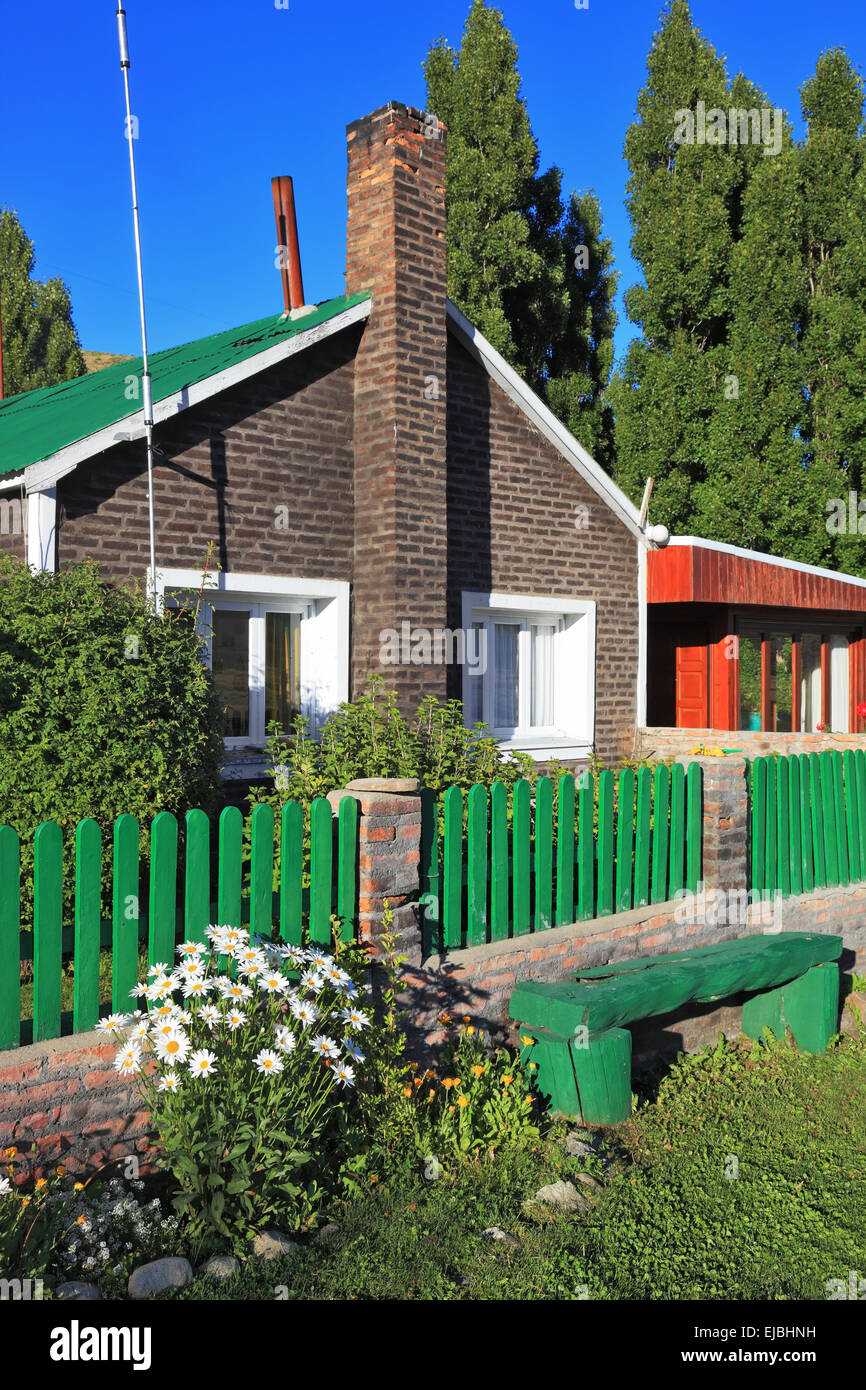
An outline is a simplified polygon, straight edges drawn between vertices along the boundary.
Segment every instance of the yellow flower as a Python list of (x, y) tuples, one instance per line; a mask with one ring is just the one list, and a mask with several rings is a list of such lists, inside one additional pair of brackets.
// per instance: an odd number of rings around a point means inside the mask
[(65, 1166), (59, 1165), (56, 1170), (57, 1176), (64, 1176), (66, 1172)]
[(371, 1185), (377, 1183), (378, 1179), (376, 1175), (371, 1175), (370, 1180)]
[(449, 1113), (453, 1113), (455, 1109), (455, 1105), (450, 1105), (449, 1108)]
[(473, 1026), (467, 1026), (466, 1031), (467, 1035), (471, 1035), (474, 1034), (475, 1030)]
[(80, 1191), (84, 1190), (84, 1184), (80, 1182), (76, 1182), (74, 1185), (74, 1191)]
[(410, 1097), (412, 1094), (412, 1088), (409, 1086), (404, 1087), (402, 1092), (405, 1097)]
[(47, 1185), (47, 1179), (41, 1178), (36, 1181), (35, 1186), (36, 1190), (40, 1190), (42, 1188)]
[(469, 1103), (469, 1099), (466, 1095), (462, 1095), (458, 1097), (457, 1104), (462, 1107), (467, 1107)]
[(525, 1103), (530, 1104), (532, 1103), (532, 1098), (531, 1094), (527, 1094), (525, 1097)]
[(521, 1039), (524, 1046), (529, 1046), (534, 1045), (535, 1040), (530, 1037), (524, 1035)]
[(18, 1151), (16, 1147), (8, 1147), (4, 1152), (6, 1158), (11, 1160), (15, 1157)]
[(84, 1214), (80, 1214), (76, 1219), (76, 1224), (82, 1225), (85, 1224), (86, 1218)]
[(22, 1207), (26, 1207), (29, 1206), (31, 1200), (30, 1197), (24, 1197), (22, 1200)]
[(447, 1090), (450, 1090), (457, 1083), (455, 1078), (445, 1077), (442, 1082), (443, 1087)]
[(512, 1083), (514, 1079), (512, 1075), (506, 1073), (502, 1079), (503, 1085), (507, 1087)]
[(420, 1087), (423, 1083), (423, 1077), (415, 1077), (413, 1080), (413, 1085), (416, 1087)]
[(427, 1097), (428, 1103), (433, 1101), (435, 1097), (435, 1092), (431, 1089), (428, 1094), (428, 1099)]
[(484, 1072), (485, 1068), (481, 1065), (477, 1064), (472, 1066), (472, 1071), (476, 1076), (480, 1076)]
[(446, 1024), (451, 1022), (451, 1016), (446, 1013), (442, 1013), (439, 1017), (439, 1023)]
[(537, 1064), (533, 1062), (529, 1062), (529, 1070), (533, 1070), (537, 1069)]
[(471, 1017), (469, 1016), (463, 1016), (463, 1022), (468, 1025), (471, 1021)]

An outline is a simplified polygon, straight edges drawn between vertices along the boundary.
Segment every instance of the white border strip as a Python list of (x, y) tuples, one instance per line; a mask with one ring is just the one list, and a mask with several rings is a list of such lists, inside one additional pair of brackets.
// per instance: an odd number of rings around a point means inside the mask
[(453, 302), (447, 299), (447, 311), (455, 336), (529, 419), (538, 431), (550, 442), (643, 545), (655, 549), (655, 545), (649, 541), (639, 522), (639, 511), (597, 463), (475, 327), (465, 317)]
[[(372, 300), (367, 299), (306, 331), (285, 339), (223, 370), (154, 403), (154, 423), (159, 424), (223, 391), (244, 381), (369, 316)], [(45, 490), (72, 471), (83, 461), (125, 439), (144, 438), (141, 409), (133, 413), (23, 469), (26, 493)]]

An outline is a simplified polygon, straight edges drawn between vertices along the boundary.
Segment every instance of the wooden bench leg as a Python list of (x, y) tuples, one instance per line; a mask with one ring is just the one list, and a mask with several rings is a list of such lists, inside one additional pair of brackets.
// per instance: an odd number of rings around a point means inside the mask
[(744, 1033), (751, 1038), (760, 1038), (763, 1027), (769, 1027), (777, 1039), (785, 1036), (786, 1028), (790, 1028), (799, 1049), (806, 1052), (819, 1053), (825, 1050), (830, 1038), (836, 1031), (839, 994), (839, 971), (837, 963), (830, 962), (810, 968), (804, 975), (784, 985), (752, 996), (743, 1004), (742, 1025)]
[(580, 1109), (574, 1070), (570, 1052), (570, 1038), (553, 1034), (541, 1029), (535, 1029), (531, 1031), (536, 1042), (529, 1055), (538, 1067), (534, 1075), (537, 1089), (548, 1102), (552, 1111), (560, 1111), (566, 1115), (579, 1115)]
[(631, 1114), (631, 1063), (632, 1035), (627, 1029), (613, 1028), (601, 1033), (590, 1035), (587, 1046), (580, 1046), (578, 1041), (572, 1039), (570, 1049), (574, 1066), (581, 1117), (588, 1123), (608, 1125), (622, 1123)]

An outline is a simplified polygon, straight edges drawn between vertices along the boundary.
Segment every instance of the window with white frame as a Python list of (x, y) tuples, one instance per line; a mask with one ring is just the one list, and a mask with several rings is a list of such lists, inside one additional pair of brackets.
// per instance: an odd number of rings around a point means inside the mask
[(592, 745), (594, 733), (595, 602), (491, 593), (466, 593), (463, 597), (463, 615), (467, 636), (467, 650), (478, 657), (464, 666), (464, 705), (467, 726), (483, 721), (498, 740), (507, 746), (556, 751), (563, 757), (570, 748), (578, 756)]
[[(313, 733), (348, 694), (348, 583), (279, 579), (260, 576), (219, 574), (202, 590), (196, 626), (224, 716), (224, 741), (227, 749), (264, 748), (268, 724), (274, 719), (287, 729), (297, 714), (308, 716)], [(202, 584), (193, 571), (162, 571), (159, 590), (163, 603), (180, 607)]]

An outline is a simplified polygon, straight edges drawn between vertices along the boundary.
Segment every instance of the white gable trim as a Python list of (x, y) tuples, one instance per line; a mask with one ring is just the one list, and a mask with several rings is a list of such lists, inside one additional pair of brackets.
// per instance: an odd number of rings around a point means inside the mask
[(628, 529), (647, 547), (656, 548), (648, 539), (639, 521), (639, 511), (574, 437), (449, 298), (447, 308), (451, 331), (460, 342), (517, 405), (532, 424), (558, 451)]
[[(154, 402), (154, 423), (159, 424), (223, 391), (231, 388), (369, 316), (372, 300), (367, 299), (330, 319), (258, 353), (197, 383)], [(119, 441), (145, 438), (141, 408), (135, 412), (31, 465), (24, 470), (24, 481), (28, 493), (51, 487), (87, 459), (109, 448)]]

